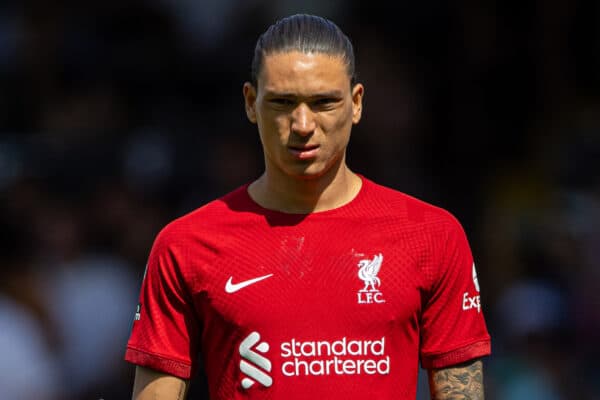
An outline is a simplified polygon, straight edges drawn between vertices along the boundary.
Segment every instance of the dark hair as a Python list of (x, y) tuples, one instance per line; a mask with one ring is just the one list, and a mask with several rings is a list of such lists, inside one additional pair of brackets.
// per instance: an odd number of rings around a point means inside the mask
[(257, 40), (251, 67), (251, 82), (256, 88), (258, 76), (265, 56), (274, 53), (297, 51), (304, 53), (322, 53), (341, 57), (345, 64), (352, 86), (355, 82), (355, 64), (353, 47), (349, 39), (335, 23), (322, 17), (304, 14), (297, 14), (281, 19), (269, 27)]

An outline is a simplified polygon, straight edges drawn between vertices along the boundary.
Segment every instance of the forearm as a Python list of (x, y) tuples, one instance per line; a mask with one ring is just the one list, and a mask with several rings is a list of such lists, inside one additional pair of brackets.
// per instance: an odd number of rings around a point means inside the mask
[(466, 363), (446, 368), (431, 370), (429, 372), (429, 384), (432, 400), (484, 400), (483, 369), (481, 360), (475, 360)]
[(172, 376), (168, 375), (146, 368), (140, 367), (136, 367), (136, 372), (133, 393), (133, 400), (154, 400), (158, 399), (165, 400), (184, 400), (189, 385), (188, 381)]

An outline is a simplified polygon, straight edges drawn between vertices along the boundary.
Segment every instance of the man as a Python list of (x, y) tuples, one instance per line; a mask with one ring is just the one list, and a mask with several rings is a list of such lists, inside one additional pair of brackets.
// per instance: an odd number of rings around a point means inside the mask
[(134, 392), (134, 399), (182, 399), (199, 362), (197, 353), (203, 358), (211, 399), (342, 399), (415, 399), (419, 360), (429, 372), (432, 399), (483, 399), (482, 366), (479, 358), (490, 353), (490, 341), (482, 315), (473, 260), (462, 227), (448, 212), (377, 184), (351, 171), (344, 160), (352, 126), (361, 120), (364, 87), (354, 81), (354, 55), (349, 39), (330, 21), (315, 16), (297, 15), (278, 21), (259, 38), (254, 55), (252, 81), (243, 85), (247, 117), (257, 125), (264, 151), (265, 171), (257, 180), (169, 224), (158, 236), (150, 255), (126, 359), (137, 365)]

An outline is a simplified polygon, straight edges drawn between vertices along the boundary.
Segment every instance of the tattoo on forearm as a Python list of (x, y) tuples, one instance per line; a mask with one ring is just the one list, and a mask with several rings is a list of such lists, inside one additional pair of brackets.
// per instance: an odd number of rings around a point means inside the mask
[(429, 377), (429, 382), (432, 400), (484, 400), (482, 361), (476, 361), (458, 366), (431, 371)]

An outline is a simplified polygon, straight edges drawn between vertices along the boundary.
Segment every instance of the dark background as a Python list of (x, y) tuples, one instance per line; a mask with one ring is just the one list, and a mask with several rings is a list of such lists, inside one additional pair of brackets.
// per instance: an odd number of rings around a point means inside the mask
[[(255, 39), (276, 19), (298, 12), (316, 13), (332, 19), (354, 40), (359, 78), (366, 87), (363, 121), (354, 129), (349, 151), (349, 166), (370, 178), (450, 210), (463, 222), (477, 263), (484, 309), (493, 340), (494, 356), (486, 360), (487, 399), (600, 399), (597, 333), (600, 325), (600, 2), (589, 0), (558, 1), (440, 2), (213, 0), (101, 0), (79, 1), (5, 0), (0, 3), (0, 214), (2, 257), (0, 280), (0, 398), (30, 400), (126, 399), (130, 396), (134, 369), (122, 360), (146, 259), (155, 234), (170, 220), (257, 177), (262, 172), (262, 156), (256, 128), (245, 117), (240, 87), (248, 77)], [(202, 398), (203, 382), (194, 382), (191, 397)]]

